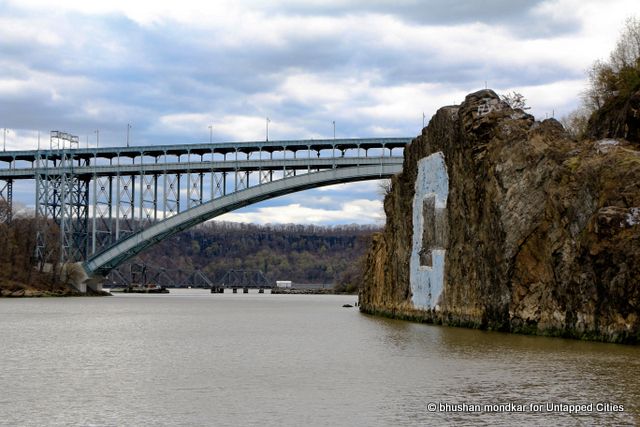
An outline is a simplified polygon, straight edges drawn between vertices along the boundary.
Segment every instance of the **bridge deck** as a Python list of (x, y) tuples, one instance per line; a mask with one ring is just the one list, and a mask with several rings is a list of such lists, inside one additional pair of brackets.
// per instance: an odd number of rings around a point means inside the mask
[(128, 164), (122, 165), (102, 165), (80, 166), (68, 168), (22, 168), (0, 169), (0, 179), (34, 179), (37, 173), (45, 172), (51, 176), (70, 173), (82, 178), (123, 175), (128, 176), (147, 174), (205, 173), (214, 172), (305, 170), (374, 165), (393, 163), (402, 163), (402, 156), (395, 156), (391, 157), (355, 157), (335, 158), (329, 157), (289, 159), (274, 159), (227, 161), (184, 162)]
[[(411, 138), (352, 138), (346, 139), (300, 140), (265, 141), (235, 142), (205, 143), (201, 144), (158, 145), (127, 147), (110, 147), (67, 149), (63, 151), (73, 152), (74, 158), (86, 160), (99, 159), (105, 159), (109, 160), (118, 157), (125, 157), (134, 159), (140, 157), (180, 156), (189, 154), (202, 155), (213, 153), (224, 154), (239, 152), (246, 154), (262, 152), (290, 151), (294, 152), (306, 150), (316, 151), (325, 150), (371, 149), (378, 148), (392, 149), (404, 147), (411, 142)], [(8, 151), (0, 152), (0, 162), (11, 163), (17, 161), (35, 162), (39, 156), (45, 156), (50, 159), (60, 158), (63, 150), (24, 150), (20, 151)]]

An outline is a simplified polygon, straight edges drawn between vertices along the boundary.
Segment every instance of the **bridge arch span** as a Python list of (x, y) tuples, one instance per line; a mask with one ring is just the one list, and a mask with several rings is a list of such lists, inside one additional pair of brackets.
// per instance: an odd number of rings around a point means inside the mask
[(112, 246), (94, 255), (85, 261), (83, 265), (85, 270), (89, 276), (106, 276), (110, 271), (147, 248), (177, 233), (210, 219), (252, 204), (280, 196), (309, 189), (335, 184), (387, 178), (401, 171), (402, 167), (401, 160), (389, 158), (377, 165), (338, 168), (285, 178), (255, 186), (220, 197), (185, 211), (154, 224), (147, 228), (118, 241)]

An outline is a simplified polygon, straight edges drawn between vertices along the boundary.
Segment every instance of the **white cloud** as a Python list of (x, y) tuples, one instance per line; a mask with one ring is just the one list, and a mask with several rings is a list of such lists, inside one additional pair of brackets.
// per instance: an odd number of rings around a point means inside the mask
[(64, 40), (59, 34), (47, 28), (42, 28), (35, 26), (27, 21), (23, 21), (12, 19), (5, 17), (0, 17), (0, 38), (3, 42), (22, 43), (34, 43), (40, 45), (45, 45), (54, 48), (63, 45)]
[[(212, 124), (214, 141), (265, 139), (265, 117), (270, 117), (269, 139), (327, 138), (332, 135), (332, 121), (336, 121), (337, 137), (412, 136), (420, 133), (423, 111), (429, 119), (440, 106), (461, 102), (467, 93), (483, 88), (486, 83), (500, 93), (514, 90), (523, 94), (539, 119), (554, 112), (557, 118), (575, 107), (585, 83), (584, 71), (594, 59), (606, 57), (613, 46), (626, 16), (640, 13), (636, 0), (574, 0), (465, 2), (457, 0), (418, 2), (412, 0), (382, 1), (263, 1), (135, 0), (91, 1), (81, 0), (11, 0), (0, 2), (0, 108), (1, 126), (12, 129), (6, 140), (8, 149), (35, 148), (37, 130), (62, 129), (94, 140), (94, 130), (99, 128), (101, 145), (123, 144), (126, 123), (132, 123), (134, 143), (152, 144), (206, 141)], [(353, 192), (361, 200), (379, 197), (376, 183), (356, 183), (320, 189), (328, 206), (340, 206), (334, 209), (295, 207), (288, 209), (289, 220), (312, 217), (328, 221), (354, 217), (355, 204), (337, 204), (336, 197)], [(277, 217), (281, 210), (263, 207), (255, 211), (242, 211), (239, 218)], [(374, 222), (364, 212), (360, 217)]]
[(374, 181), (352, 182), (354, 183), (337, 184), (328, 186), (324, 186), (317, 189), (317, 191), (324, 192), (338, 192), (351, 194), (354, 193), (362, 193), (369, 194), (373, 192), (377, 192), (380, 187), (380, 180), (374, 180)]
[(228, 213), (217, 218), (217, 220), (224, 221), (264, 224), (287, 224), (291, 223), (302, 224), (349, 224), (353, 223), (358, 224), (379, 223), (385, 220), (381, 202), (376, 200), (358, 199), (340, 204), (338, 209), (325, 209), (304, 207), (297, 203), (280, 206), (259, 207), (254, 211), (246, 212), (236, 212)]

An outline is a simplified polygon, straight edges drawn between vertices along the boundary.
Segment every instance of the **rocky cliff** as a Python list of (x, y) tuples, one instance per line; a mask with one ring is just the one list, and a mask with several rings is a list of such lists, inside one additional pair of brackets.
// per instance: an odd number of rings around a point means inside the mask
[(423, 131), (405, 151), (403, 172), (392, 179), (392, 189), (383, 202), (388, 221), (383, 233), (376, 236), (368, 253), (360, 298), (361, 311), (430, 322), (507, 331), (566, 336), (620, 342), (639, 342), (640, 334), (640, 150), (623, 139), (573, 141), (556, 120), (535, 121), (533, 116), (511, 108), (489, 89), (468, 95), (461, 105), (441, 108)]

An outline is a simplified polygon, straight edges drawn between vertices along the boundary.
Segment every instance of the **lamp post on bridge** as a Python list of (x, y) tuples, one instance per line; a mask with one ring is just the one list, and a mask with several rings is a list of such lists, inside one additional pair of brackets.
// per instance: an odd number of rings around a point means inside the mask
[(99, 129), (97, 129), (93, 132), (96, 134), (96, 148), (99, 148)]
[(208, 127), (210, 131), (210, 143), (212, 143), (213, 126), (214, 125), (209, 125)]
[(3, 151), (6, 151), (6, 137), (7, 131), (8, 131), (6, 127), (3, 130)]
[(126, 145), (128, 148), (130, 145), (130, 130), (132, 127), (128, 122), (127, 127)]
[(336, 124), (335, 120), (332, 121), (333, 127), (333, 138), (335, 141), (336, 137)]
[(270, 120), (267, 116), (266, 121), (266, 142), (270, 141), (269, 140), (268, 138), (269, 136), (268, 131), (269, 133), (269, 126)]

